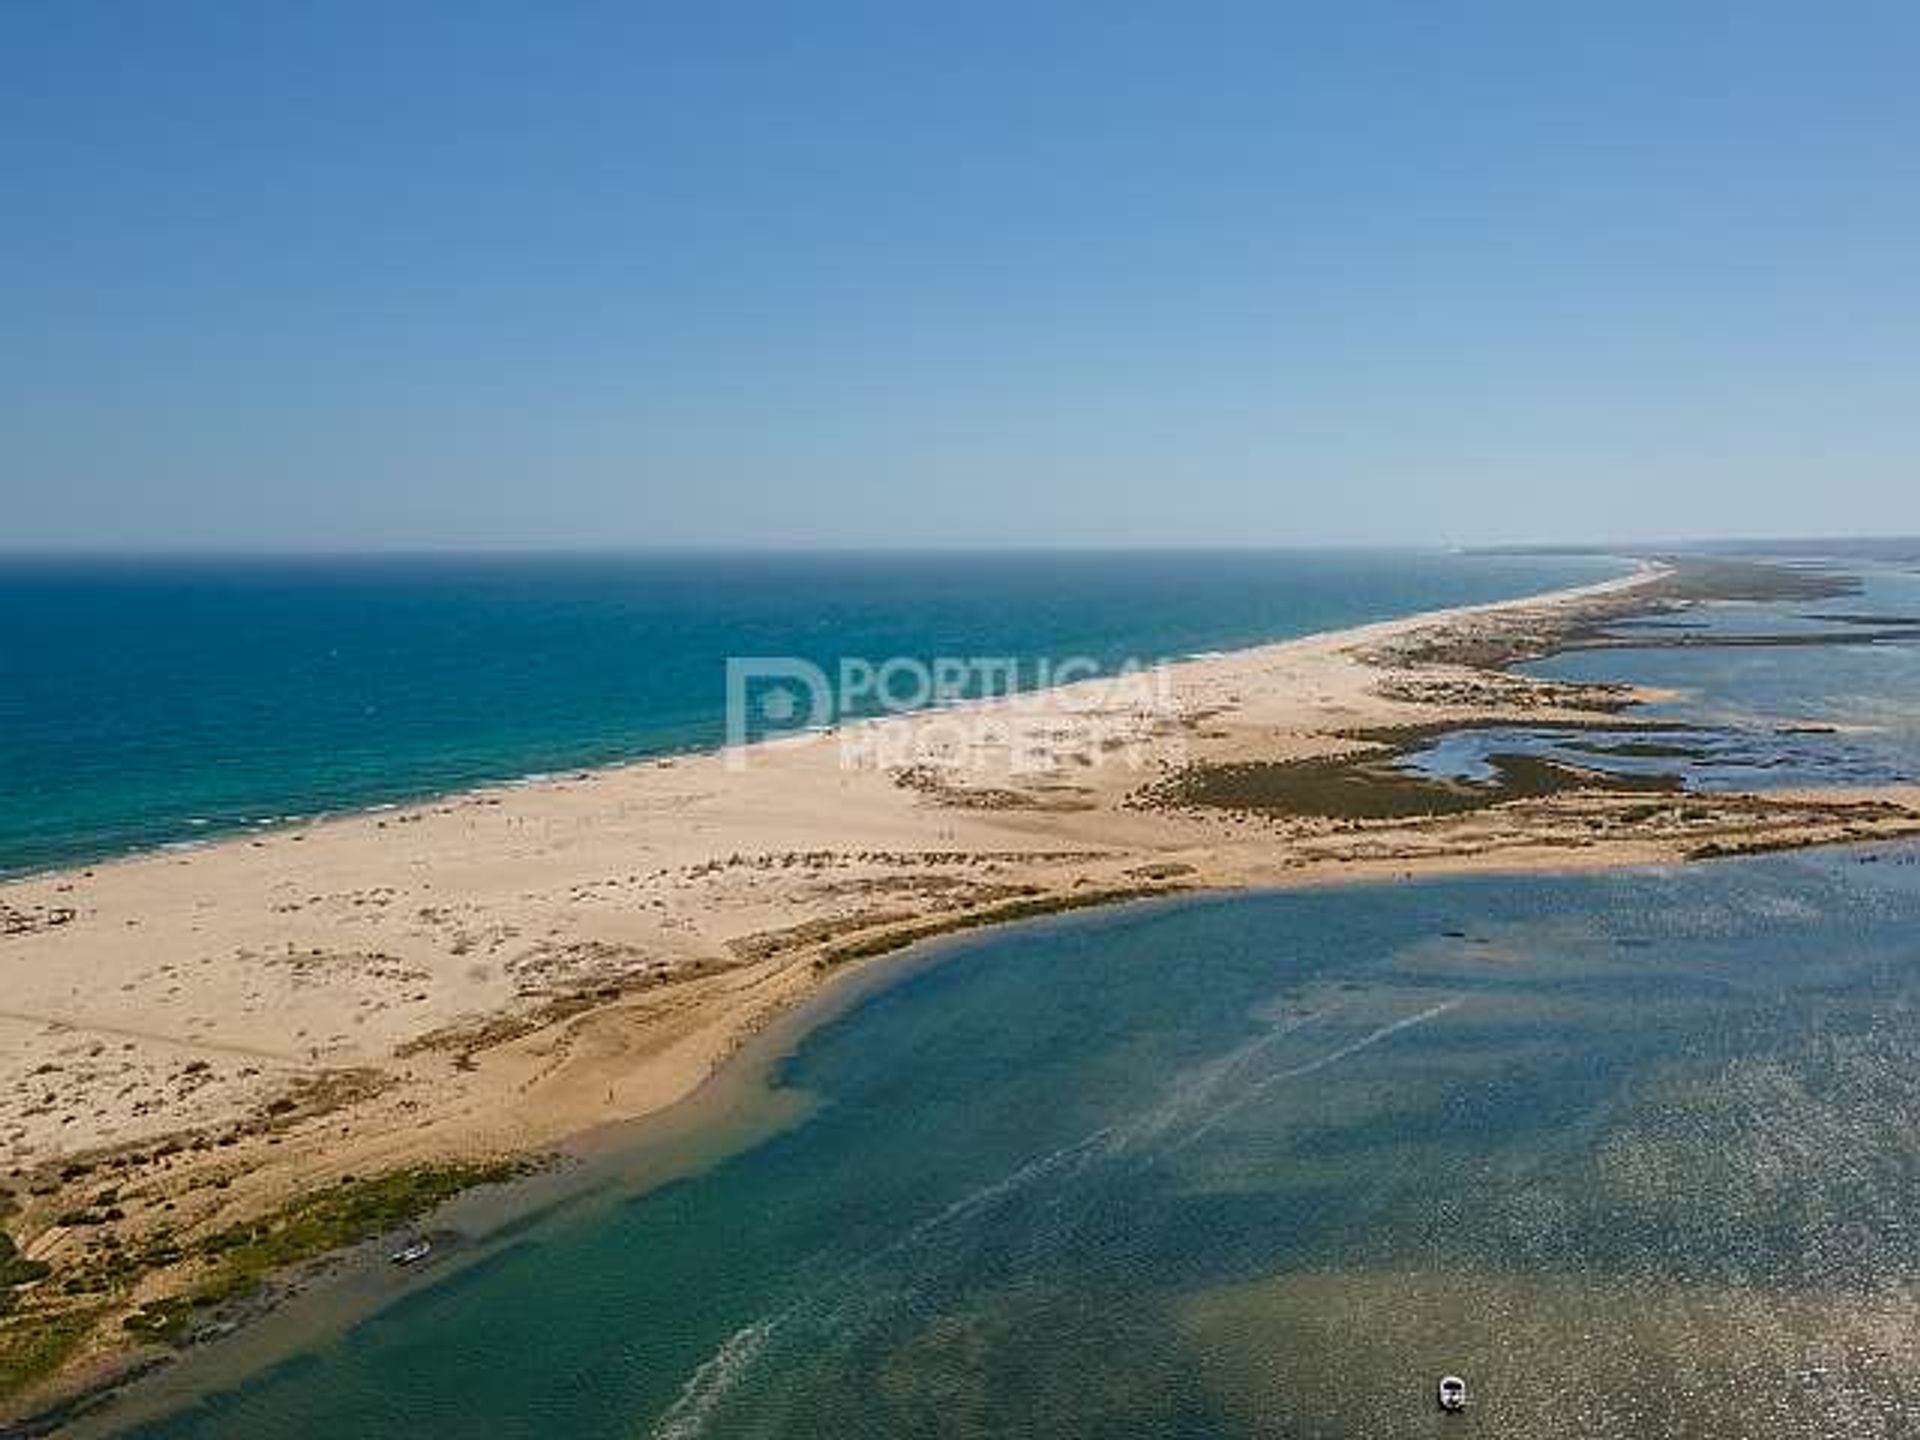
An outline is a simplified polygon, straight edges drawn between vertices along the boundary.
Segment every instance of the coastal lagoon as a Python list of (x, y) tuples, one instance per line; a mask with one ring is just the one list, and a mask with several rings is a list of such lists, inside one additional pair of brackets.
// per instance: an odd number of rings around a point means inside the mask
[(1451, 732), (1407, 757), (1410, 767), (1428, 775), (1473, 781), (1491, 778), (1490, 757), (1501, 754), (1540, 756), (1571, 765), (1637, 777), (1681, 776), (1696, 791), (1764, 791), (1795, 787), (1906, 784), (1920, 780), (1920, 574), (1908, 568), (1841, 563), (1840, 573), (1858, 586), (1856, 593), (1813, 600), (1714, 604), (1691, 607), (1681, 617), (1622, 623), (1612, 628), (1605, 648), (1578, 649), (1519, 669), (1550, 680), (1648, 686), (1671, 693), (1668, 699), (1632, 710), (1635, 727), (1671, 724), (1671, 730), (1498, 727)]
[[(558, 1208), (502, 1249), (245, 1383), (138, 1433), (147, 1437), (474, 1436), (1393, 1436), (1896, 1435), (1920, 1406), (1920, 849), (1899, 845), (1601, 875), (1408, 882), (1175, 902), (1043, 922), (947, 945), (805, 1038), (776, 1072), (801, 1118), (701, 1173), (630, 1195)], [(1460, 1420), (1437, 1415), (1431, 1386), (1444, 1370), (1468, 1376), (1477, 1402)]]

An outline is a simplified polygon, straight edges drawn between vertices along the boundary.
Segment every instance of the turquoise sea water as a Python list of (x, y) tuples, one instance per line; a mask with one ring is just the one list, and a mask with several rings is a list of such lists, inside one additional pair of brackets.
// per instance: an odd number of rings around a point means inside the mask
[[(750, 1437), (1225, 1436), (1780, 1437), (1908, 1435), (1920, 1393), (1920, 851), (1895, 847), (1594, 877), (1482, 878), (1168, 904), (1037, 924), (964, 942), (809, 1037), (780, 1077), (816, 1101), (799, 1125), (691, 1179), (550, 1216), (493, 1257), (414, 1294), (353, 1330), (140, 1434), (155, 1440), (306, 1440), (310, 1437)], [(1466, 1418), (1442, 1421), (1430, 1389), (1446, 1370), (1468, 1375), (1478, 1399)]]
[(1462, 556), (1435, 552), (1333, 552), (710, 555), (252, 560), (0, 560), (0, 873), (99, 857), (289, 817), (401, 799), (484, 781), (721, 742), (727, 656), (794, 655), (832, 666), (843, 658), (982, 656), (1029, 662), (1087, 657), (1106, 667), (1270, 640), (1438, 607), (1492, 600), (1622, 574), (1624, 564), (1599, 558)]

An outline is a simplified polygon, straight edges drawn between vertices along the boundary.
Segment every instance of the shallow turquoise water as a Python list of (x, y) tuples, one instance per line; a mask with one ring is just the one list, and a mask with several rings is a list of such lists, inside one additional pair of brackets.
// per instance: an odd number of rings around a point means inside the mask
[[(1042, 923), (966, 941), (813, 1034), (781, 1075), (819, 1101), (804, 1123), (694, 1178), (546, 1220), (503, 1253), (370, 1319), (348, 1334), (141, 1434), (156, 1437), (911, 1436), (1896, 1435), (1920, 1409), (1920, 958), (1920, 851), (1890, 848), (1591, 877), (1481, 878), (1175, 903)], [(1438, 1430), (1429, 1388), (1442, 1367), (1468, 1374), (1479, 1398), (1469, 1418)]]
[(323, 810), (362, 806), (493, 780), (721, 741), (728, 655), (793, 655), (831, 666), (844, 658), (980, 656), (1031, 662), (1085, 657), (1104, 667), (1291, 636), (1434, 608), (1503, 598), (1621, 574), (1624, 564), (1597, 558), (1461, 556), (1432, 552), (940, 553), (252, 560), (0, 560), (0, 873), (93, 858)]

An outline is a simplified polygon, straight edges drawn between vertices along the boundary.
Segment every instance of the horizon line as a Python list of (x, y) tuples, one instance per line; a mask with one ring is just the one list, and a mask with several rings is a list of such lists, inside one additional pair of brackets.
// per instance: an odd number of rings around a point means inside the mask
[(166, 545), (146, 546), (94, 545), (0, 546), (0, 562), (44, 560), (219, 560), (542, 558), (644, 556), (866, 554), (1240, 553), (1245, 554), (1357, 551), (1524, 555), (1529, 554), (1645, 555), (1696, 546), (1909, 545), (1920, 547), (1920, 534), (1835, 533), (1794, 535), (1692, 535), (1640, 539), (1417, 542), (1412, 541), (1186, 542), (1165, 543), (1104, 541), (1008, 542), (730, 542), (714, 541), (554, 544), (422, 544), (315, 546)]

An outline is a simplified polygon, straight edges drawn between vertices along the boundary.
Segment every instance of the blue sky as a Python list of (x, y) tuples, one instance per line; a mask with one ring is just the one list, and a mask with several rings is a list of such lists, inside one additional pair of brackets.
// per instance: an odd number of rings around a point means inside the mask
[(22, 3), (0, 7), (0, 546), (312, 547), (623, 544), (1344, 543), (1920, 532), (1920, 7), (1908, 5), (695, 5)]

